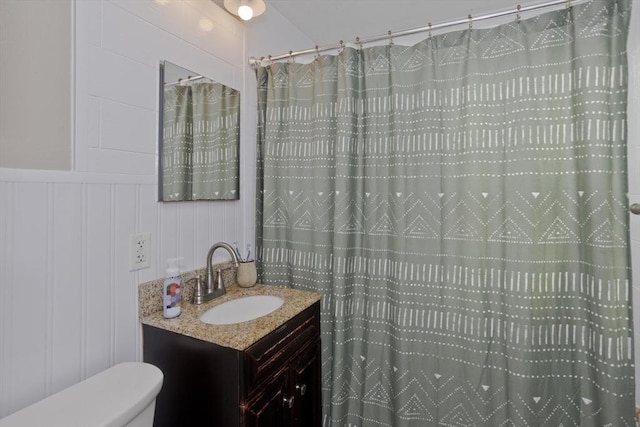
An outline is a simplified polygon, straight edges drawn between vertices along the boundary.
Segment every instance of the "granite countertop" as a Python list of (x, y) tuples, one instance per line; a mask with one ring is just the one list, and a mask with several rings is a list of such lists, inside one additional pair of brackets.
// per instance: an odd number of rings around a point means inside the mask
[[(140, 320), (144, 324), (238, 350), (244, 350), (313, 304), (321, 298), (319, 294), (313, 292), (260, 284), (250, 288), (241, 288), (234, 284), (227, 287), (227, 293), (223, 296), (200, 305), (195, 305), (183, 300), (180, 316), (172, 319), (164, 319), (162, 310), (150, 312), (141, 309)], [(283, 305), (270, 314), (250, 321), (228, 325), (215, 325), (207, 324), (199, 320), (200, 316), (210, 308), (233, 299), (252, 295), (271, 295), (278, 296), (284, 299)]]

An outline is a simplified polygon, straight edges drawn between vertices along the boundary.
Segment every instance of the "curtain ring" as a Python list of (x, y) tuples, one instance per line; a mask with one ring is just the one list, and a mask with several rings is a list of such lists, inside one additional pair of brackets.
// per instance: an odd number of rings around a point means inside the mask
[(471, 14), (468, 15), (469, 25), (469, 30), (472, 30), (472, 23), (473, 19)]
[(516, 16), (516, 21), (518, 24), (521, 20), (521, 16), (520, 13), (521, 9), (521, 5), (519, 3), (516, 8), (517, 13)]
[(392, 33), (390, 29), (388, 32), (389, 41), (389, 45), (392, 46), (393, 46), (394, 43), (393, 42)]
[(362, 48), (362, 46), (359, 36), (356, 36), (356, 40), (355, 42), (358, 47), (358, 50), (361, 50)]
[(569, 9), (573, 6), (572, 5), (571, 0), (567, 0), (566, 3), (566, 8)]
[(291, 63), (289, 64), (294, 63), (293, 57), (293, 53), (291, 49), (289, 52), (289, 57), (288, 62)]
[(428, 22), (428, 38), (431, 39), (432, 37), (432, 23), (430, 22)]
[(342, 53), (343, 52), (345, 47), (344, 42), (345, 41), (341, 40), (339, 42), (338, 54)]
[(318, 60), (320, 56), (318, 44), (317, 46), (316, 44), (315, 48), (316, 52), (316, 55), (315, 60)]

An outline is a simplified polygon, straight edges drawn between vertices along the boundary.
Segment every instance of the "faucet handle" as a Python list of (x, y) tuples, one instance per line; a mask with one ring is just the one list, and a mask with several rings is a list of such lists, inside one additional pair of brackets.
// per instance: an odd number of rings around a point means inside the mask
[(186, 281), (189, 283), (193, 281), (195, 282), (195, 286), (193, 298), (193, 304), (202, 304), (205, 300), (205, 293), (204, 289), (205, 285), (204, 281), (201, 275), (192, 278)]
[(222, 274), (223, 269), (217, 269), (216, 272), (216, 278), (214, 283), (218, 285), (217, 286), (216, 290), (221, 294), (227, 293), (226, 292), (226, 291)]

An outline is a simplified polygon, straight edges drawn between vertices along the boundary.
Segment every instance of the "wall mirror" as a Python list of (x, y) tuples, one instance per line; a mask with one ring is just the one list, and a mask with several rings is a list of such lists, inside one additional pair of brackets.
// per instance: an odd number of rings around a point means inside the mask
[(239, 91), (219, 83), (204, 75), (183, 68), (167, 61), (160, 62), (159, 153), (159, 189), (159, 201), (216, 200), (232, 200), (239, 199), (239, 155), (240, 95)]

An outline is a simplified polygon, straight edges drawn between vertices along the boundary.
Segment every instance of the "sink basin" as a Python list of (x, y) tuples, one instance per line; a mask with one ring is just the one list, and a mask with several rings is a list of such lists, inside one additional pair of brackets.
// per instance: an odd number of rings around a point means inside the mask
[(278, 309), (285, 301), (281, 298), (276, 296), (266, 295), (256, 295), (238, 298), (213, 307), (205, 312), (200, 316), (200, 320), (205, 323), (216, 325), (226, 325), (239, 323), (249, 321), (266, 315)]

